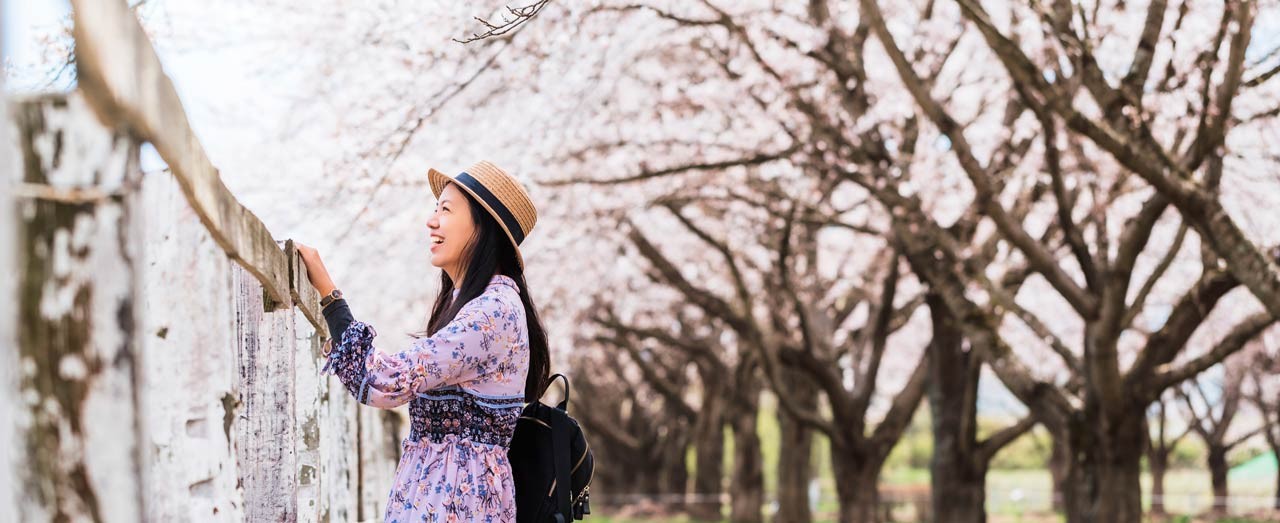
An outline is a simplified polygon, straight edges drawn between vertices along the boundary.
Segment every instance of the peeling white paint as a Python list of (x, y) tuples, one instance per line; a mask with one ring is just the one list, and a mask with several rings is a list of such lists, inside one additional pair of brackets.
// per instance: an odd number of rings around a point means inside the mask
[(59, 366), (59, 376), (68, 380), (80, 380), (84, 378), (88, 375), (88, 370), (82, 357), (73, 354), (71, 355), (66, 355), (60, 359)]
[[(244, 521), (243, 491), (237, 488), (239, 468), (236, 461), (235, 433), (229, 441), (224, 432), (223, 396), (238, 396), (237, 342), (234, 337), (236, 318), (230, 284), (231, 263), (207, 237), (207, 233), (189, 208), (172, 175), (144, 176), (142, 188), (146, 272), (142, 276), (140, 333), (145, 363), (141, 374), (145, 434), (150, 451), (144, 454), (148, 518), (157, 521)], [(187, 427), (191, 421), (208, 426), (203, 437), (188, 434)], [(237, 424), (240, 413), (232, 413)]]

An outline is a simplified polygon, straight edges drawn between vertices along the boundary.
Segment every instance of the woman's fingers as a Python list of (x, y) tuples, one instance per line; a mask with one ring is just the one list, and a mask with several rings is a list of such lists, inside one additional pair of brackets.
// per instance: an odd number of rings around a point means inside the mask
[(309, 263), (314, 261), (318, 256), (317, 251), (313, 248), (303, 244), (295, 243), (295, 247), (304, 261)]

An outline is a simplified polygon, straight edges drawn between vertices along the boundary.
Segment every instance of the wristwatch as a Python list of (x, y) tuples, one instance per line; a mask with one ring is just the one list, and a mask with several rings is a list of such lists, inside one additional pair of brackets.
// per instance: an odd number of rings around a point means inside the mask
[(334, 289), (331, 293), (321, 298), (320, 304), (323, 309), (325, 307), (334, 301), (343, 297), (342, 293), (339, 289)]

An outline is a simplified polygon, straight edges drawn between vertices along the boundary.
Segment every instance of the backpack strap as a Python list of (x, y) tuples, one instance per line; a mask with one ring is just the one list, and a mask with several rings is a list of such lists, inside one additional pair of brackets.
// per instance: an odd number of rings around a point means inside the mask
[(548, 382), (548, 389), (551, 383), (557, 378), (562, 379), (564, 384), (564, 397), (562, 401), (555, 406), (562, 411), (566, 411), (570, 393), (570, 388), (568, 378), (562, 374), (558, 373), (549, 377)]
[[(572, 521), (572, 492), (570, 462), (570, 440), (571, 436), (568, 415), (561, 414), (551, 416), (552, 426), (552, 438), (555, 479), (557, 486), (554, 494), (556, 501), (558, 515), (563, 515), (565, 521)], [(565, 402), (561, 402), (559, 409), (563, 410)]]

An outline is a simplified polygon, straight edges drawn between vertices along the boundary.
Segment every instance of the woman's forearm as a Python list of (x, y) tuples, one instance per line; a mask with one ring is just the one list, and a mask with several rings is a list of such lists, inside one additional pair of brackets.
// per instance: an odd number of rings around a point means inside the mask
[(323, 264), (317, 261), (315, 267), (307, 266), (308, 277), (313, 286), (322, 297), (330, 294), (336, 287)]
[(308, 279), (314, 288), (323, 296), (330, 294), (336, 287), (317, 251), (313, 248), (297, 242), (296, 247), (306, 269)]

